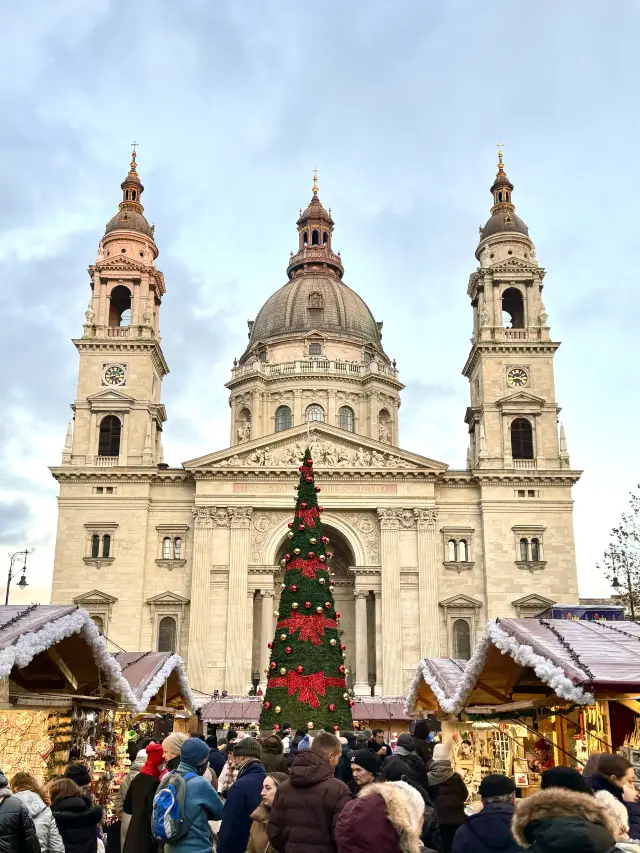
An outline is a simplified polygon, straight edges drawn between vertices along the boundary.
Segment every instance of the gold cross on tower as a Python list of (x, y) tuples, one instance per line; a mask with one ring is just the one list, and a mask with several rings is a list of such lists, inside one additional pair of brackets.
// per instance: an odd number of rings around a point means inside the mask
[(135, 172), (136, 170), (136, 149), (138, 144), (135, 140), (134, 143), (131, 144), (133, 149), (132, 154), (132, 161), (130, 165), (131, 170)]
[(317, 168), (314, 168), (313, 171), (314, 174), (313, 179), (313, 195), (317, 195), (318, 191), (317, 178), (317, 172), (318, 172)]
[(498, 159), (499, 157), (498, 168), (502, 169), (503, 165), (503, 145), (502, 141), (497, 143), (498, 151)]

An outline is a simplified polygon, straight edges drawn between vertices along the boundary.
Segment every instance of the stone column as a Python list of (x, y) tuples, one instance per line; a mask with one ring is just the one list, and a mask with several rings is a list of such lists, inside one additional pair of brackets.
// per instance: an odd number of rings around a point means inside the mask
[[(216, 508), (195, 506), (193, 510), (195, 526), (192, 577), (190, 596), (190, 610), (188, 676), (191, 686), (197, 690), (207, 692), (207, 650), (210, 628), (209, 597), (210, 580), (213, 546), (213, 531), (217, 523), (215, 514), (222, 512)], [(226, 511), (222, 511), (225, 515), (217, 520), (226, 520)]]
[(86, 463), (94, 465), (97, 454), (98, 446), (98, 437), (97, 416), (97, 412), (91, 412), (89, 420), (89, 433), (87, 445), (87, 454)]
[(295, 427), (301, 425), (303, 422), (302, 401), (301, 390), (294, 390), (293, 411), (293, 426)]
[(328, 393), (327, 420), (328, 423), (333, 426), (338, 426), (336, 413), (337, 409), (336, 404), (336, 394), (335, 390), (329, 390)]
[(363, 590), (354, 591), (355, 603), (355, 680), (354, 691), (355, 695), (367, 696), (371, 695), (370, 687), (368, 683), (368, 647), (367, 624), (367, 612), (366, 605), (369, 591)]
[(121, 433), (121, 437), (119, 459), (118, 464), (125, 467), (128, 463), (128, 443), (130, 419), (130, 414), (128, 411), (123, 414), (123, 421)]
[(413, 509), (417, 522), (418, 560), (418, 585), (420, 624), (420, 658), (439, 657), (439, 630), (438, 572), (436, 558), (436, 509)]
[(379, 696), (383, 695), (382, 688), (382, 682), (383, 678), (382, 669), (382, 619), (381, 596), (381, 592), (377, 591), (374, 593), (375, 603), (375, 660), (376, 682), (374, 689), (374, 695)]
[(267, 644), (272, 641), (274, 630), (273, 611), (274, 613), (274, 600), (275, 594), (273, 589), (259, 591), (262, 599), (261, 614), (261, 640), (259, 660), (260, 668), (260, 686), (265, 692), (267, 679), (265, 672), (269, 665), (270, 651)]
[(246, 681), (247, 644), (251, 642), (251, 636), (247, 637), (247, 601), (248, 567), (250, 552), (250, 524), (253, 509), (247, 507), (229, 507), (230, 531), (230, 553), (226, 658), (226, 669), (225, 688), (232, 695), (243, 695)]
[(255, 611), (254, 605), (256, 589), (247, 589), (246, 612), (246, 631), (249, 642), (246, 644), (245, 651), (243, 694), (247, 696), (252, 687), (253, 642), (255, 627), (254, 619)]
[(400, 550), (399, 546), (400, 510), (384, 508), (377, 510), (381, 528), (381, 570), (382, 614), (382, 652), (383, 696), (402, 696), (402, 649), (400, 591)]

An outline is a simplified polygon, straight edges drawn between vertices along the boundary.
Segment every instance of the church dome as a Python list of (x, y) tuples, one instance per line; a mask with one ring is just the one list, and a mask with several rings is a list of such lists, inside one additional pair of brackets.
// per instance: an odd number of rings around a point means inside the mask
[(508, 233), (512, 232), (519, 233), (529, 236), (528, 228), (524, 221), (514, 213), (507, 215), (504, 211), (500, 211), (492, 215), (483, 228), (481, 234), (481, 239), (501, 233)]
[(304, 334), (316, 329), (372, 344), (381, 350), (380, 333), (377, 324), (370, 310), (361, 297), (334, 275), (313, 273), (299, 275), (275, 292), (261, 308), (252, 327), (249, 348), (255, 343), (287, 335)]
[(105, 235), (116, 230), (132, 230), (142, 233), (153, 240), (153, 232), (151, 227), (143, 214), (135, 210), (122, 209), (107, 223), (105, 230)]
[(135, 143), (130, 168), (130, 170), (121, 185), (123, 193), (123, 198), (117, 213), (107, 224), (105, 230), (105, 236), (114, 231), (121, 230), (139, 232), (154, 241), (154, 232), (144, 215), (144, 208), (141, 202), (141, 198), (144, 188), (137, 172)]
[(493, 197), (494, 203), (491, 209), (491, 216), (480, 232), (480, 241), (492, 236), (500, 234), (518, 233), (529, 237), (528, 227), (520, 217), (515, 214), (515, 207), (512, 201), (512, 194), (514, 187), (504, 169), (502, 150), (500, 145), (499, 152), (498, 171), (490, 191)]

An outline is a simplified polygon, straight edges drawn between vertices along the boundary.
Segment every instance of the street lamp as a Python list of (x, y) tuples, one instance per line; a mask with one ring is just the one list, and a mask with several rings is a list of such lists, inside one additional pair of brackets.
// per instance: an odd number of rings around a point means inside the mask
[(256, 696), (260, 680), (260, 674), (259, 670), (255, 670), (252, 674), (252, 681), (253, 689), (251, 695)]
[[(9, 604), (10, 583), (21, 571), (22, 575), (17, 585), (22, 589), (26, 588), (28, 585), (26, 578), (26, 570), (27, 556), (33, 553), (35, 549), (23, 549), (10, 555), (10, 565), (7, 579), (7, 583), (5, 599), (5, 606)], [(15, 564), (22, 557), (22, 566), (16, 566)]]

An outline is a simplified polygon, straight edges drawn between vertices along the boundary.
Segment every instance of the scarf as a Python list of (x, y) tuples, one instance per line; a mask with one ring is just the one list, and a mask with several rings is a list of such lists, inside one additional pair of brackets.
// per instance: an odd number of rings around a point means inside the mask
[(441, 760), (432, 762), (428, 774), (428, 783), (430, 787), (440, 784), (451, 778), (454, 774), (450, 760)]
[(394, 755), (406, 756), (407, 755), (412, 754), (410, 751), (405, 748), (401, 746), (397, 746), (394, 752)]

